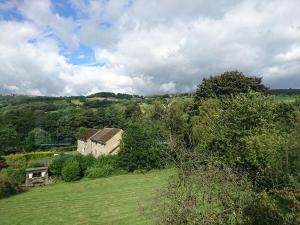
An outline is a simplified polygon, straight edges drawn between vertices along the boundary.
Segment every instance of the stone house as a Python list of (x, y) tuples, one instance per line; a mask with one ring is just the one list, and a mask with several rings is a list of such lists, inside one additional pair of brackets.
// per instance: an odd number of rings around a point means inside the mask
[(78, 138), (77, 147), (77, 151), (84, 155), (92, 154), (96, 157), (97, 157), (101, 155), (109, 155), (109, 154), (113, 155), (118, 153), (120, 149), (120, 144), (122, 137), (123, 130), (122, 129), (114, 128), (105, 128), (100, 130), (96, 129), (89, 129), (85, 132)]

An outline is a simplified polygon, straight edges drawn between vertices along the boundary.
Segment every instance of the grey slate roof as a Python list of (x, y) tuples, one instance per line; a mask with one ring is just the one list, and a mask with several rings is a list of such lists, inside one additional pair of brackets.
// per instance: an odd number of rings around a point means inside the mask
[(107, 144), (105, 143), (109, 140), (119, 132), (122, 130), (118, 128), (105, 128), (99, 131), (90, 138), (91, 140), (102, 144)]

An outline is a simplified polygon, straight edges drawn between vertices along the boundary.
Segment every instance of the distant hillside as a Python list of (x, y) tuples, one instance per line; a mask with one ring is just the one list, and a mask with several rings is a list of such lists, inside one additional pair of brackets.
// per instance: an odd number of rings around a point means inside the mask
[(99, 97), (104, 98), (111, 98), (124, 99), (141, 98), (143, 97), (138, 95), (134, 95), (123, 93), (118, 93), (116, 94), (112, 92), (100, 92), (98, 93), (93, 94), (86, 96), (89, 98)]
[(268, 89), (268, 94), (275, 95), (299, 95), (300, 93), (300, 89), (270, 89), (269, 91)]

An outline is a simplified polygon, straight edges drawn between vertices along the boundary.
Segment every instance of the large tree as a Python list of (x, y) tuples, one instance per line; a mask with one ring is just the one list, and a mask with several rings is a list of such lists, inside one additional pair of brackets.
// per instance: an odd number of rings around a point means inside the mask
[(211, 98), (221, 97), (234, 95), (240, 93), (246, 93), (249, 91), (264, 92), (268, 89), (262, 84), (262, 78), (257, 77), (253, 76), (254, 77), (249, 77), (245, 76), (242, 72), (236, 71), (229, 71), (217, 76), (212, 76), (208, 78), (204, 78), (201, 84), (197, 88), (195, 96), (196, 100)]
[(166, 164), (166, 157), (165, 150), (166, 147), (159, 133), (159, 130), (153, 127), (146, 127), (142, 125), (134, 124), (129, 126), (123, 135), (121, 150), (119, 154), (119, 163), (121, 167), (128, 171), (133, 171), (139, 169), (145, 169), (147, 170), (155, 168), (163, 168)]
[(50, 134), (46, 131), (40, 128), (35, 128), (29, 132), (27, 137), (26, 140), (26, 141), (28, 148), (32, 149), (40, 146), (43, 144), (47, 144), (51, 143), (51, 139)]

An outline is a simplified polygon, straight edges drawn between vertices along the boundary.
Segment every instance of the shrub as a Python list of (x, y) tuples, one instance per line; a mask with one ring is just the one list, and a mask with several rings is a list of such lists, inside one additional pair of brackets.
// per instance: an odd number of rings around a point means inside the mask
[(107, 177), (113, 174), (114, 170), (114, 168), (110, 165), (104, 165), (101, 167), (96, 167), (96, 166), (88, 168), (87, 171), (87, 177), (92, 178), (96, 178)]
[(159, 211), (158, 212), (159, 224), (177, 225), (188, 224), (186, 225), (208, 224), (212, 225), (227, 224), (234, 225), (243, 224), (244, 220), (243, 212), (247, 202), (251, 199), (251, 186), (245, 177), (236, 175), (233, 171), (228, 168), (220, 168), (214, 165), (210, 164), (190, 171), (188, 175), (179, 173), (179, 176), (173, 177), (173, 178), (166, 189), (162, 190), (158, 197), (158, 205), (155, 200), (156, 207)]
[(0, 174), (0, 198), (8, 197), (9, 196), (18, 192), (19, 190), (18, 186), (11, 180), (7, 174), (1, 173)]
[(247, 219), (246, 224), (266, 225), (270, 224), (275, 225), (279, 225), (283, 224), (288, 225), (295, 225), (300, 224), (300, 194), (299, 190), (294, 190), (286, 188), (280, 190), (275, 189), (271, 191), (267, 192), (262, 192), (257, 194), (245, 209), (245, 214)]
[(98, 158), (93, 166), (88, 168), (86, 173), (87, 177), (92, 178), (97, 178), (110, 176), (110, 175), (114, 174), (123, 173), (117, 167), (117, 156), (100, 156)]
[[(275, 113), (278, 109), (274, 100), (259, 93), (250, 92), (246, 94), (240, 94), (226, 99), (218, 100), (210, 100), (202, 101), (197, 114), (191, 118), (192, 124), (192, 139), (198, 150), (201, 155), (205, 153), (217, 155), (231, 167), (237, 168), (250, 174), (253, 182), (258, 189), (262, 190), (266, 188), (270, 188), (274, 185), (281, 185), (289, 182), (289, 176), (299, 174), (299, 164), (300, 156), (296, 141), (292, 146), (291, 141), (298, 138), (296, 135), (293, 139), (293, 132), (286, 132), (286, 127), (281, 124), (289, 117), (286, 113)], [(287, 123), (289, 124), (296, 119), (295, 118)]]
[(20, 167), (24, 167), (26, 166), (26, 162), (27, 162), (26, 158), (24, 154), (11, 154), (13, 155), (9, 155), (5, 157), (6, 159), (7, 164), (11, 167), (20, 168)]
[(81, 172), (80, 165), (76, 160), (69, 158), (71, 159), (67, 159), (63, 165), (62, 172), (63, 179), (67, 182), (75, 181), (80, 179), (81, 177)]
[(69, 156), (62, 154), (60, 155), (55, 157), (51, 163), (49, 167), (50, 173), (58, 177), (58, 178), (62, 178), (62, 172), (63, 166), (66, 161), (70, 156)]
[(90, 154), (85, 156), (80, 154), (80, 153), (73, 155), (69, 158), (71, 158), (75, 160), (80, 164), (81, 174), (81, 175), (85, 175), (86, 173), (86, 171), (88, 167), (92, 167), (96, 161), (96, 158), (92, 155)]
[(18, 168), (18, 167), (22, 167), (26, 166), (26, 163), (31, 160), (45, 159), (46, 158), (53, 157), (55, 153), (51, 152), (32, 152), (30, 153), (23, 153), (13, 154), (6, 156), (5, 157), (7, 164), (10, 166)]
[(76, 151), (76, 148), (78, 147), (74, 146), (65, 146), (67, 147), (63, 147), (51, 148), (51, 152), (60, 153), (67, 152)]
[(25, 171), (25, 167), (21, 168), (17, 168), (9, 167), (7, 168), (2, 170), (1, 173), (6, 174), (13, 182), (17, 184), (21, 184), (25, 183), (25, 179), (26, 175)]
[(45, 163), (38, 161), (31, 161), (33, 162), (29, 162), (27, 165), (28, 168), (43, 167), (45, 166)]

